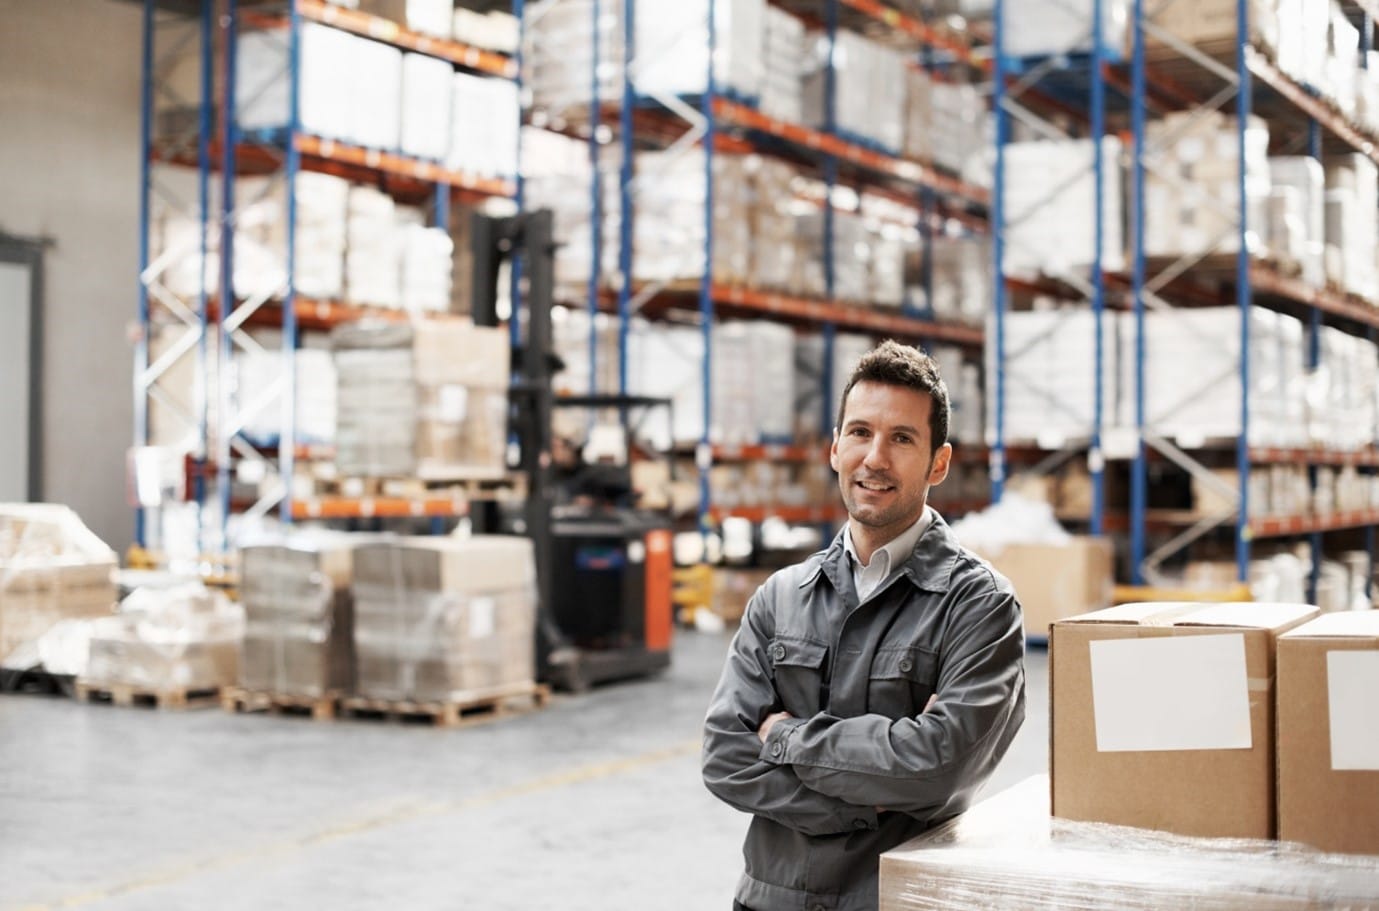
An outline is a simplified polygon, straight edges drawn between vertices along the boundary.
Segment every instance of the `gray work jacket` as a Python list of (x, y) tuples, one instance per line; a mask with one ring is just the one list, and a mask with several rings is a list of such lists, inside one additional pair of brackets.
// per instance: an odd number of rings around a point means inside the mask
[[(756, 911), (859, 911), (878, 907), (878, 855), (965, 809), (1006, 751), (1024, 718), (1023, 634), (1020, 609), (1010, 582), (961, 547), (947, 525), (937, 515), (908, 558), (859, 606), (841, 532), (828, 549), (771, 576), (750, 600), (706, 718), (702, 764), (706, 787), (723, 801), (753, 816), (744, 848), (746, 868), (735, 898)], [(756, 733), (765, 715), (784, 710), (794, 717), (776, 724), (763, 745)], [(938, 702), (926, 713), (926, 701), (936, 692)]]

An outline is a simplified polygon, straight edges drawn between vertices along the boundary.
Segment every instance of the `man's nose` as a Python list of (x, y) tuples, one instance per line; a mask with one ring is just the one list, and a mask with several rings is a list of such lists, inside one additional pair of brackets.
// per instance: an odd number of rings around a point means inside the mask
[(864, 465), (870, 468), (884, 468), (889, 462), (884, 440), (878, 436), (873, 438), (868, 447), (864, 459)]

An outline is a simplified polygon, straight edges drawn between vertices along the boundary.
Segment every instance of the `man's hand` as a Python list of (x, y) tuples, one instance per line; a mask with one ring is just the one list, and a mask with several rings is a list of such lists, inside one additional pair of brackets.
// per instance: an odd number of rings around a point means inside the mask
[(758, 731), (758, 737), (764, 744), (767, 739), (770, 731), (776, 722), (793, 717), (787, 712), (782, 711), (770, 714), (761, 722)]

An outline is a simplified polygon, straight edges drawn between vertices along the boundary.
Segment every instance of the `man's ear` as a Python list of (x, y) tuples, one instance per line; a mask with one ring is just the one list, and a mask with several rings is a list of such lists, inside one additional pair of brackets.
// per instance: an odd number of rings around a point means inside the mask
[(839, 470), (838, 465), (838, 459), (837, 450), (839, 438), (838, 428), (834, 426), (833, 431), (832, 441), (829, 452), (829, 462), (832, 469), (836, 472)]
[(946, 442), (935, 454), (928, 478), (928, 485), (935, 486), (941, 484), (947, 477), (951, 463), (952, 445)]

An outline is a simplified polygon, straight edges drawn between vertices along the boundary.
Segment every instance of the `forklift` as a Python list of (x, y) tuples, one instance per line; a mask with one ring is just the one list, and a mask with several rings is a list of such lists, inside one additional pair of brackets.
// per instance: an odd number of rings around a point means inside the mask
[[(474, 508), (475, 531), (526, 534), (534, 543), (538, 577), (537, 668), (541, 680), (571, 691), (583, 691), (593, 684), (650, 675), (670, 666), (672, 623), (672, 533), (670, 511), (639, 508), (632, 482), (632, 463), (643, 455), (636, 441), (647, 414), (663, 409), (668, 416), (671, 400), (623, 395), (557, 397), (551, 381), (563, 364), (551, 346), (555, 245), (551, 212), (542, 210), (503, 218), (474, 214), (472, 223), (473, 277), (472, 316), (476, 325), (498, 326), (499, 275), (504, 261), (521, 270), (523, 286), (522, 339), (513, 349), (514, 382), (510, 388), (509, 437), (518, 451), (516, 468), (528, 477), (528, 500), (505, 512), (494, 503)], [(587, 440), (572, 440), (553, 432), (557, 409), (579, 409), (595, 415)], [(672, 472), (674, 459), (664, 453)]]

